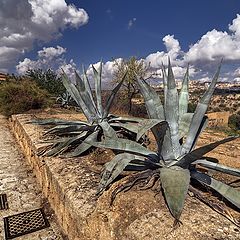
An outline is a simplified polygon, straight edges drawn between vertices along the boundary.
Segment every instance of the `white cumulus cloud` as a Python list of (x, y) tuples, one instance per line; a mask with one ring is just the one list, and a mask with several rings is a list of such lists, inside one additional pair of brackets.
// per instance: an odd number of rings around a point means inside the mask
[(240, 60), (240, 16), (239, 13), (233, 21), (231, 25), (229, 25), (229, 32), (223, 31), (219, 31), (215, 29), (212, 30), (203, 35), (199, 41), (190, 47), (189, 51), (184, 55), (185, 61), (189, 62), (206, 61), (215, 61), (215, 60), (219, 61), (220, 58), (223, 57), (225, 61), (232, 60)]
[(1, 0), (0, 5), (0, 71), (4, 69), (6, 70), (12, 67), (19, 57), (27, 51), (32, 49), (34, 42), (48, 42), (60, 36), (63, 30), (68, 27), (72, 27), (77, 28), (87, 23), (88, 21), (88, 15), (84, 9), (77, 8), (73, 5), (67, 4), (65, 0)]
[(44, 47), (43, 49), (38, 51), (38, 55), (36, 60), (32, 60), (28, 58), (26, 58), (22, 61), (20, 61), (16, 67), (18, 73), (22, 75), (24, 75), (28, 69), (41, 69), (46, 70), (50, 68), (54, 70), (59, 74), (61, 74), (62, 70), (71, 78), (73, 77), (74, 73), (74, 71), (77, 67), (72, 58), (69, 62), (65, 59), (64, 53), (66, 53), (66, 48), (62, 48), (61, 46), (56, 46), (58, 47), (47, 47), (49, 48)]

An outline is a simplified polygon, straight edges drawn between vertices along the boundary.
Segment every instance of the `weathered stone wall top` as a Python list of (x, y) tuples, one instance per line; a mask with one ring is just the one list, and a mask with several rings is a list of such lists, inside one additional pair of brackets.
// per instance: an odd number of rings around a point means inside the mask
[(208, 125), (211, 127), (226, 126), (224, 127), (228, 126), (229, 116), (230, 116), (230, 112), (212, 112), (207, 114), (208, 118), (209, 122), (208, 120)]

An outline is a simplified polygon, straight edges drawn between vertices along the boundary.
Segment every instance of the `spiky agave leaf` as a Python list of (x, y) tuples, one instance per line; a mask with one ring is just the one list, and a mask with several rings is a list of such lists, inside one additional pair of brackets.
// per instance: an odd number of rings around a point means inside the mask
[(220, 164), (216, 162), (212, 162), (205, 159), (200, 159), (192, 163), (195, 164), (199, 164), (199, 165), (204, 167), (208, 169), (214, 170), (231, 175), (235, 176), (240, 177), (240, 169), (238, 169), (230, 167)]
[(137, 80), (140, 90), (141, 94), (143, 95), (147, 111), (150, 118), (155, 119), (165, 120), (164, 109), (158, 94), (155, 91), (144, 79), (138, 78)]
[(96, 107), (96, 105), (94, 101), (92, 90), (90, 85), (89, 80), (87, 76), (86, 71), (83, 65), (82, 68), (82, 72), (83, 72), (82, 76), (83, 76), (82, 78), (86, 89), (90, 97), (92, 102), (93, 102), (95, 109)]
[(166, 104), (167, 94), (167, 75), (165, 67), (163, 64), (163, 61), (162, 63), (162, 71), (163, 79), (164, 93), (164, 108), (166, 108)]
[(127, 139), (123, 139), (120, 138), (116, 139), (110, 139), (112, 140), (106, 139), (101, 142), (93, 142), (89, 141), (89, 145), (90, 144), (96, 147), (104, 148), (108, 148), (125, 152), (137, 154), (150, 157), (154, 159), (158, 160), (158, 155), (153, 151), (149, 150), (138, 143)]
[(104, 169), (102, 173), (102, 176), (100, 181), (98, 193), (97, 194), (101, 193), (107, 187), (120, 175), (128, 164), (132, 161), (138, 159), (140, 159), (144, 161), (145, 158), (141, 156), (128, 153), (124, 153), (116, 155), (110, 162), (109, 162), (105, 164)]
[(93, 132), (86, 137), (74, 150), (74, 151), (68, 154), (67, 153), (67, 157), (75, 157), (79, 156), (83, 153), (90, 149), (90, 148), (94, 146), (95, 145), (93, 145), (88, 142), (96, 142), (98, 139), (99, 131), (101, 130), (97, 130)]
[(200, 126), (202, 122), (202, 120), (207, 110), (211, 97), (213, 93), (219, 76), (221, 65), (222, 64), (220, 64), (216, 73), (214, 76), (212, 81), (209, 87), (201, 99), (199, 103), (198, 103), (193, 116), (187, 137), (185, 142), (182, 147), (181, 154), (182, 152), (182, 155), (187, 153), (190, 152), (194, 145), (194, 143), (196, 140), (196, 136)]
[(94, 121), (96, 117), (96, 111), (95, 113), (91, 111), (91, 110), (83, 100), (78, 90), (70, 81), (65, 73), (63, 71), (62, 80), (63, 84), (66, 89), (70, 94), (72, 97), (82, 110), (89, 123), (95, 122)]
[(104, 134), (103, 134), (106, 139), (117, 139), (118, 137), (117, 138), (117, 133), (115, 131), (111, 126), (106, 120), (102, 120), (104, 121), (98, 123), (99, 126), (101, 127)]
[(104, 109), (104, 113), (103, 118), (106, 118), (109, 114), (109, 112), (115, 97), (120, 88), (124, 81), (127, 75), (127, 72), (126, 72), (123, 77), (122, 79), (115, 87), (111, 92), (111, 93), (107, 100), (106, 105)]
[(76, 86), (79, 92), (82, 99), (85, 104), (91, 111), (93, 113), (99, 117), (100, 119), (100, 115), (97, 109), (94, 101), (92, 97), (91, 96), (91, 87), (89, 90), (87, 82), (82, 79), (76, 71), (75, 72)]
[(177, 162), (173, 165), (180, 166), (183, 168), (189, 168), (190, 164), (202, 158), (203, 158), (203, 156), (217, 147), (222, 144), (229, 142), (238, 138), (240, 137), (238, 136), (232, 136), (210, 144), (207, 144), (194, 150), (189, 153), (185, 155)]
[(142, 118), (130, 117), (119, 117), (112, 115), (110, 116), (112, 116), (109, 120), (110, 124), (112, 122), (120, 122), (125, 123), (129, 122), (133, 123), (137, 123), (142, 120), (143, 120)]
[(175, 159), (179, 157), (180, 153), (179, 132), (178, 128), (179, 122), (178, 124), (179, 119), (178, 106), (178, 94), (176, 86), (175, 80), (170, 62), (170, 59), (169, 62), (168, 66), (167, 91), (167, 95), (165, 111), (165, 117), (167, 122), (168, 122), (170, 129), (170, 136), (172, 144), (172, 148), (174, 155)]
[(184, 169), (180, 167), (174, 166), (168, 168), (164, 167), (160, 169), (160, 177), (161, 183), (164, 193), (165, 198), (170, 211), (176, 220), (179, 220), (184, 204), (190, 181), (190, 172), (188, 169)]
[(100, 62), (100, 65), (99, 70), (98, 72), (94, 66), (93, 64), (92, 67), (94, 73), (95, 87), (95, 91), (97, 104), (97, 108), (100, 114), (101, 118), (102, 118), (104, 113), (103, 112), (102, 100), (101, 95), (101, 83), (102, 67), (102, 62)]
[(111, 126), (115, 129), (115, 128), (124, 129), (130, 132), (137, 134), (138, 130), (138, 126), (135, 124), (134, 124), (127, 122), (122, 123), (120, 122), (111, 122), (110, 125)]
[(226, 199), (240, 209), (240, 191), (221, 182), (211, 177), (206, 174), (195, 171), (192, 171), (191, 173), (191, 177), (195, 179), (201, 183), (213, 189), (219, 193)]
[(75, 120), (71, 120), (55, 119), (34, 119), (27, 122), (28, 123), (40, 125), (85, 125), (90, 126), (90, 124), (86, 122), (82, 121)]
[(88, 132), (84, 132), (80, 134), (78, 134), (78, 135), (58, 143), (59, 144), (57, 144), (44, 154), (44, 156), (48, 156), (47, 157), (51, 156), (55, 156), (66, 151), (71, 145), (80, 141), (81, 141), (81, 139), (85, 137), (87, 133)]
[(185, 113), (186, 114), (188, 110), (189, 93), (189, 65), (188, 63), (186, 74), (185, 72), (184, 78), (182, 84), (181, 90), (179, 96), (179, 120), (181, 120)]
[(51, 134), (61, 135), (65, 134), (69, 134), (71, 132), (79, 132), (79, 133), (83, 131), (90, 131), (94, 129), (95, 127), (94, 125), (90, 126), (86, 125), (58, 125), (54, 127), (45, 132), (44, 135)]
[[(164, 109), (158, 94), (155, 91), (145, 80), (138, 78), (140, 79), (137, 79), (141, 94), (143, 95), (146, 107), (148, 114), (151, 119), (158, 119), (163, 121), (165, 120), (165, 116)], [(172, 149), (172, 144), (170, 134), (170, 130), (166, 128), (164, 139), (163, 138), (162, 134), (160, 134), (159, 127), (156, 126), (152, 128), (152, 131), (156, 139), (159, 154), (164, 158), (162, 159), (173, 159), (174, 155)]]
[(193, 113), (184, 113), (181, 117), (181, 119), (179, 121), (179, 135), (180, 139), (185, 136), (186, 136), (187, 132), (188, 133), (191, 122), (192, 121)]
[[(159, 127), (163, 127), (163, 125), (168, 125), (166, 121), (164, 121), (157, 119), (146, 119), (142, 121), (139, 124), (136, 140), (137, 141), (148, 131), (153, 128), (157, 125), (159, 125)], [(164, 136), (165, 135), (161, 136), (164, 137)]]

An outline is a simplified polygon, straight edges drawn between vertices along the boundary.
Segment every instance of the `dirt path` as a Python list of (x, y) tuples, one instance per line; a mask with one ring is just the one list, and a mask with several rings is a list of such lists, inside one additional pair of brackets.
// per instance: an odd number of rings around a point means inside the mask
[(0, 115), (0, 194), (7, 194), (9, 209), (7, 210), (0, 210), (0, 240), (4, 239), (4, 235), (3, 218), (4, 217), (27, 211), (33, 210), (44, 206), (48, 218), (50, 223), (50, 227), (33, 233), (22, 236), (17, 238), (19, 240), (62, 240), (63, 238), (60, 233), (59, 228), (54, 220), (54, 216), (48, 209), (46, 200), (43, 197), (38, 187), (35, 177), (20, 151), (18, 146), (13, 136), (8, 127), (8, 122), (6, 118)]

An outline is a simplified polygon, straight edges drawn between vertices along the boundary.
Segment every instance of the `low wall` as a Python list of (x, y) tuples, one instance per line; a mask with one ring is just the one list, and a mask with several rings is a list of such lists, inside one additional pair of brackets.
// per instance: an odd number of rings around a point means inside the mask
[[(25, 155), (30, 164), (33, 169), (38, 181), (40, 184), (44, 195), (48, 200), (57, 217), (58, 221), (69, 238), (74, 240), (87, 239), (82, 231), (85, 218), (85, 216), (92, 212), (91, 208), (95, 207), (88, 199), (94, 197), (94, 189), (90, 188), (81, 196), (82, 199), (76, 203), (71, 200), (73, 196), (72, 189), (85, 183), (80, 182), (76, 182), (74, 178), (64, 164), (63, 162), (67, 159), (49, 158), (45, 158), (37, 156), (37, 150), (42, 146), (37, 143), (39, 139), (38, 138), (41, 134), (41, 129), (36, 126), (26, 125), (25, 122), (30, 119), (28, 115), (21, 115), (19, 116), (12, 116), (12, 127), (14, 130), (15, 135), (22, 148)], [(86, 171), (84, 169), (79, 170), (79, 175), (86, 176)], [(88, 201), (90, 205), (87, 209), (83, 206), (85, 201)], [(66, 177), (67, 185), (62, 180), (60, 176), (64, 176)], [(74, 167), (74, 163), (72, 166), (68, 165), (69, 168)], [(79, 212), (80, 207), (83, 211)]]
[(208, 123), (209, 127), (227, 127), (228, 125), (229, 118), (230, 114), (230, 112), (212, 112), (207, 114), (208, 118)]
[[(50, 158), (37, 156), (37, 151), (44, 145), (39, 143), (42, 136), (43, 131), (42, 127), (25, 123), (36, 116), (24, 114), (12, 116), (11, 125), (18, 141), (41, 186), (43, 193), (48, 200), (57, 217), (58, 221), (69, 240), (131, 240), (184, 239), (186, 240), (218, 238), (219, 228), (230, 226), (231, 224), (227, 219), (216, 213), (200, 202), (191, 197), (187, 197), (184, 209), (181, 218), (183, 225), (174, 231), (172, 227), (174, 220), (168, 210), (163, 197), (161, 194), (156, 195), (151, 189), (140, 191), (134, 188), (127, 192), (118, 194), (112, 206), (110, 204), (111, 194), (116, 186), (118, 186), (123, 180), (114, 183), (111, 188), (100, 197), (96, 198), (95, 194), (99, 181), (98, 164), (91, 161), (88, 156), (71, 159), (52, 157)], [(214, 219), (213, 224), (210, 219)], [(231, 236), (235, 236), (233, 231)], [(106, 162), (111, 159), (105, 159)]]

